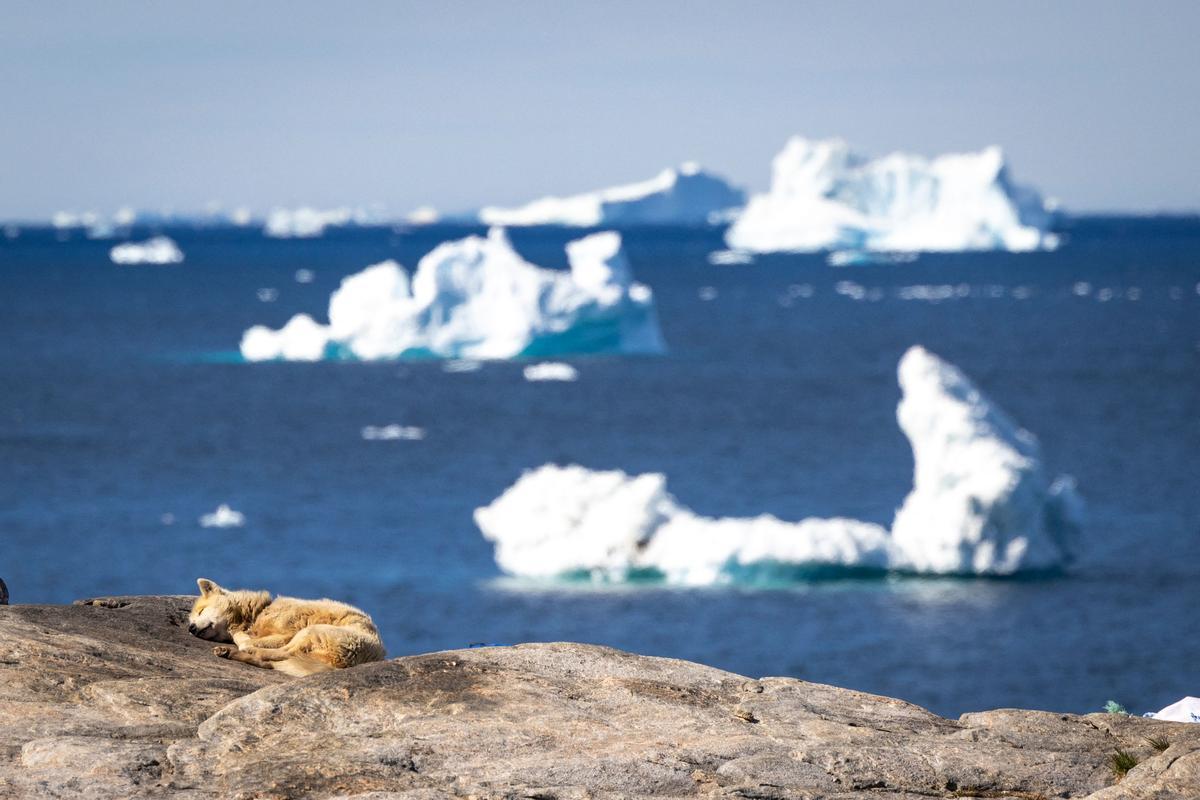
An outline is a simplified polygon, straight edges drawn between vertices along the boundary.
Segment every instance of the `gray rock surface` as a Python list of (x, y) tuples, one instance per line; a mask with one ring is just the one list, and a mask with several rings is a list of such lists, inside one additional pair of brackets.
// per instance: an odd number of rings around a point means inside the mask
[[(0, 798), (332, 798), (429, 800), (448, 797), (511, 798), (705, 797), (909, 800), (917, 798), (1092, 798), (1098, 800), (1200, 798), (1200, 726), (1102, 714), (1082, 716), (1015, 710), (981, 711), (950, 721), (898, 700), (783, 677), (754, 680), (689, 662), (639, 656), (601, 647), (565, 643), (486, 648), (414, 656), (298, 679), (213, 657), (209, 644), (186, 633), (187, 597), (105, 598), (71, 606), (9, 606), (0, 608)], [(1132, 753), (1140, 762), (1118, 782), (1109, 764), (1117, 749)]]

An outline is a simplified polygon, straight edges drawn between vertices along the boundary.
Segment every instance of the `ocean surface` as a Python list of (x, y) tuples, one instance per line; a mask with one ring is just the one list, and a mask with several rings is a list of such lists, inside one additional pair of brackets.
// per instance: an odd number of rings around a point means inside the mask
[[(624, 232), (635, 275), (654, 289), (669, 354), (661, 357), (578, 356), (576, 383), (526, 383), (520, 362), (489, 362), (476, 372), (447, 373), (440, 362), (242, 364), (236, 350), (242, 331), (257, 322), (278, 326), (299, 310), (323, 319), (329, 294), (344, 276), (389, 257), (410, 267), (433, 246), (469, 228), (336, 229), (317, 239), (269, 240), (252, 228), (166, 229), (187, 255), (181, 266), (115, 266), (107, 258), (114, 241), (28, 229), (0, 241), (0, 567), (15, 602), (61, 602), (108, 593), (193, 593), (199, 575), (225, 585), (347, 600), (374, 614), (392, 656), (490, 642), (576, 640), (703, 662), (752, 676), (786, 675), (904, 698), (947, 716), (997, 706), (1092, 712), (1112, 698), (1141, 713), (1200, 692), (1200, 225), (1198, 220), (1093, 218), (1067, 223), (1064, 247), (1050, 253), (927, 255), (912, 263), (830, 267), (822, 255), (762, 257), (750, 265), (713, 266), (705, 257), (722, 246), (719, 230), (644, 229)], [(664, 474), (680, 503), (709, 516), (847, 516), (887, 525), (912, 483), (912, 456), (895, 420), (897, 360), (914, 343), (956, 364), (1041, 442), (1048, 472), (1074, 474), (1089, 511), (1077, 558), (1063, 574), (1013, 579), (828, 577), (803, 583), (693, 588), (536, 583), (503, 577), (471, 517), (527, 470), (549, 462)], [(513, 244), (534, 263), (565, 267), (562, 245), (579, 234), (557, 230), (513, 230)], [(224, 502), (246, 515), (242, 528), (204, 529), (197, 520)], [(394, 424), (422, 427), (422, 440), (364, 440), (362, 428)], [(312, 270), (313, 282), (297, 283), (297, 270)]]

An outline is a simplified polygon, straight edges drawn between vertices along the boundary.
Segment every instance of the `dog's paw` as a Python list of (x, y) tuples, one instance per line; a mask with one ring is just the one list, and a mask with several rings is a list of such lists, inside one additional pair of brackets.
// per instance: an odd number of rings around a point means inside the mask
[(220, 645), (213, 647), (213, 652), (217, 657), (229, 659), (235, 652), (237, 652), (237, 648), (226, 645)]

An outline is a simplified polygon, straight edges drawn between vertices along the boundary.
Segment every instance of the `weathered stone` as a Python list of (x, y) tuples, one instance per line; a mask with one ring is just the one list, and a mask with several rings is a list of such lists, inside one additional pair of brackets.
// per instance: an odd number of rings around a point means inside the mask
[[(1102, 714), (1081, 716), (1012, 710), (980, 712), (949, 721), (902, 701), (786, 678), (749, 679), (700, 665), (578, 644), (532, 644), (420, 655), (297, 679), (213, 657), (210, 644), (186, 634), (188, 597), (109, 598), (77, 606), (11, 606), (0, 609), (0, 797), (353, 798), (357, 800), (429, 800), (452, 797), (504, 798), (711, 797), (905, 800), (934, 797), (1154, 799), (1200, 797), (1200, 726)], [(1119, 748), (1141, 759), (1118, 783), (1108, 762)], [(1149, 739), (1170, 742), (1160, 754)]]

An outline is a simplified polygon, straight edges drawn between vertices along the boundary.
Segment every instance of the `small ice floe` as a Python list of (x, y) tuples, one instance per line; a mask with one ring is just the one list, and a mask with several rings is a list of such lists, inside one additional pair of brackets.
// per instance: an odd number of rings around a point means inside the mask
[(1126, 292), (1126, 299), (1133, 302), (1139, 301), (1142, 295), (1142, 291), (1140, 287), (1129, 287)]
[(1200, 697), (1187, 696), (1157, 712), (1145, 713), (1145, 717), (1161, 720), (1189, 723), (1200, 723)]
[(1033, 294), (1033, 290), (1032, 287), (1024, 286), (1018, 286), (1013, 289), (1011, 294), (1014, 299), (1021, 300), (1026, 300), (1031, 298)]
[(405, 426), (397, 424), (390, 424), (383, 426), (366, 426), (362, 428), (361, 433), (362, 438), (367, 441), (393, 441), (397, 440), (412, 441), (424, 440), (426, 433), (425, 429), (415, 426)]
[(852, 281), (839, 281), (834, 288), (836, 293), (854, 300), (860, 301), (866, 298), (866, 289), (861, 285)]
[(482, 361), (467, 359), (451, 359), (443, 363), (442, 368), (445, 373), (470, 373), (478, 371), (483, 367)]
[(525, 367), (523, 373), (525, 380), (531, 382), (554, 381), (572, 382), (578, 379), (578, 371), (572, 365), (561, 362), (544, 362), (536, 364), (532, 364)]
[(312, 283), (315, 278), (315, 271), (308, 269), (298, 269), (294, 275), (294, 280), (298, 283), (305, 284)]
[(791, 307), (794, 302), (798, 299), (810, 299), (814, 294), (814, 288), (809, 284), (790, 284), (785, 291), (778, 299), (779, 305), (783, 307)]
[(698, 296), (701, 301), (710, 301), (715, 300), (718, 296), (718, 290), (712, 286), (702, 286), (698, 291)]
[(828, 254), (826, 261), (827, 265), (835, 267), (856, 266), (879, 264), (890, 264), (911, 263), (918, 258), (918, 253), (904, 252), (897, 253), (854, 250), (836, 250)]
[(256, 295), (258, 300), (265, 303), (269, 303), (274, 302), (278, 299), (279, 293), (278, 289), (271, 287), (265, 287), (257, 290)]
[(1098, 291), (1095, 296), (1098, 302), (1107, 302), (1113, 299), (1115, 295), (1115, 293), (1113, 289), (1105, 287)]
[(902, 300), (910, 301), (914, 300), (932, 302), (936, 302), (969, 297), (971, 290), (969, 284), (945, 285), (917, 285), (901, 287), (897, 292), (897, 296)]
[(716, 265), (740, 265), (753, 263), (754, 257), (751, 253), (734, 250), (717, 250), (709, 253), (707, 259), (709, 264)]
[(348, 208), (322, 209), (307, 207), (301, 207), (294, 209), (278, 208), (271, 210), (264, 224), (263, 231), (266, 236), (274, 238), (310, 238), (322, 236), (328, 227), (338, 227), (350, 224), (356, 220), (355, 212)]
[(1090, 295), (1092, 288), (1091, 284), (1086, 281), (1080, 281), (1073, 284), (1072, 291), (1076, 296), (1083, 297)]
[(160, 521), (162, 525), (167, 526), (173, 525), (175, 521), (175, 517), (174, 514), (167, 512), (169, 513), (163, 513), (160, 517)]
[(184, 254), (173, 240), (165, 236), (156, 236), (144, 242), (129, 242), (113, 247), (110, 251), (110, 257), (113, 263), (124, 265), (153, 264), (160, 265), (181, 263), (184, 259)]
[(1183, 293), (1181, 287), (1175, 286), (1170, 287), (1168, 294), (1171, 300), (1178, 300), (1182, 299)]
[(245, 523), (245, 515), (233, 509), (226, 504), (220, 504), (216, 510), (200, 517), (199, 522), (202, 527), (209, 528), (223, 528), (242, 527)]

